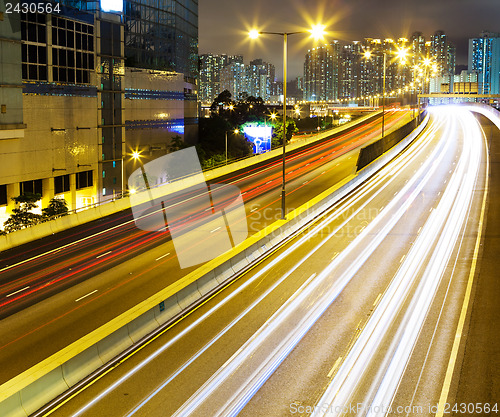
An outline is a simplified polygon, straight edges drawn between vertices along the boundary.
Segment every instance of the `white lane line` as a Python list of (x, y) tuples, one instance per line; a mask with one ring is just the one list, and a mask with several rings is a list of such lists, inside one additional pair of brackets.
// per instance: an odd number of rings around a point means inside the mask
[(400, 260), (400, 262), (401, 264), (404, 260), (406, 256), (406, 253), (405, 256), (404, 254)]
[(222, 228), (220, 226), (210, 231), (210, 233), (212, 233)]
[(268, 184), (272, 182), (272, 180), (271, 180), (267, 182), (265, 183)]
[(254, 212), (254, 211), (258, 210), (258, 207), (256, 207), (251, 210), (250, 211), (250, 212)]
[(331, 377), (335, 371), (338, 367), (342, 359), (342, 357), (339, 357), (336, 361), (327, 375), (328, 378), (332, 378)]
[(14, 292), (7, 295), (6, 294), (6, 298), (10, 297), (29, 288), (31, 287), (29, 286), (27, 286)]
[(171, 252), (167, 253), (157, 258), (156, 257), (156, 261), (157, 261), (171, 254), (169, 253)]
[(211, 208), (213, 207), (210, 207), (204, 210), (206, 212), (213, 209)]
[(335, 252), (331, 259), (332, 260), (334, 260), (339, 254), (339, 252)]
[(102, 254), (98, 256), (96, 256), (96, 259), (100, 258), (111, 253), (113, 251), (109, 251), (107, 252)]
[(309, 181), (305, 181), (304, 183), (303, 181), (303, 185), (307, 184)]
[(97, 292), (98, 291), (97, 289), (93, 291), (75, 300), (75, 302), (77, 302)]
[(373, 304), (373, 306), (376, 306), (378, 303), (382, 295), (382, 293), (379, 293), (379, 294)]

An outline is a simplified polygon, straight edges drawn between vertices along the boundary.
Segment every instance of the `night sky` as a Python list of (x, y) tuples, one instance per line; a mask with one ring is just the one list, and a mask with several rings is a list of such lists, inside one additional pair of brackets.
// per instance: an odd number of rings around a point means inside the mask
[[(247, 31), (254, 27), (264, 31), (285, 32), (308, 29), (313, 23), (322, 22), (329, 32), (325, 40), (336, 39), (347, 41), (362, 40), (366, 37), (381, 38), (410, 37), (413, 32), (421, 31), (427, 39), (437, 30), (443, 30), (457, 48), (457, 64), (467, 64), (468, 38), (477, 37), (482, 30), (500, 32), (500, 0), (298, 0), (199, 0), (199, 53), (222, 53), (243, 55), (246, 63), (255, 58), (261, 58), (275, 65), (278, 78), (282, 80), (282, 37), (271, 36), (253, 41), (247, 40)], [(307, 49), (313, 46), (313, 42), (307, 35), (300, 34), (289, 37), (288, 80), (302, 74), (304, 58)]]

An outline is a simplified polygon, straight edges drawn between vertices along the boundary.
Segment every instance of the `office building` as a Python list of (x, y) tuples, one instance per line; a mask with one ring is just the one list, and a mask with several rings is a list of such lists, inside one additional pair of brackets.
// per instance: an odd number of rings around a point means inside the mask
[[(172, 71), (183, 73), (192, 84), (198, 75), (198, 0), (159, 0), (155, 1), (133, 0), (123, 0), (123, 2), (112, 2), (115, 9), (106, 11), (122, 14), (124, 27), (125, 64), (130, 67)], [(102, 11), (101, 1), (91, 0), (55, 0), (65, 5), (80, 10), (96, 14)]]
[(127, 189), (126, 180), (134, 167), (131, 156), (133, 151), (139, 151), (143, 163), (166, 153), (171, 139), (178, 134), (187, 141), (195, 141), (197, 136), (197, 112), (196, 87), (182, 73), (125, 67), (124, 28), (121, 14), (104, 12), (94, 13), (62, 5), (60, 13), (5, 14), (0, 24), (0, 42), (6, 58), (1, 61), (0, 80), (1, 113), (0, 119), (0, 226), (14, 209), (12, 198), (26, 192), (41, 194), (40, 208), (46, 207), (52, 197), (64, 198), (72, 210), (118, 197)]

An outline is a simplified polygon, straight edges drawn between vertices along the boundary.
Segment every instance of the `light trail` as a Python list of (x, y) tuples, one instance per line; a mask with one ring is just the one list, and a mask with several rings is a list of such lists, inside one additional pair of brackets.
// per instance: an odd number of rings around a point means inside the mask
[[(236, 291), (232, 293), (199, 319), (170, 341), (164, 344), (150, 356), (140, 363), (129, 372), (77, 411), (75, 416), (79, 416), (132, 376), (169, 347), (177, 340), (186, 334), (207, 317), (213, 313), (238, 294), (294, 251), (313, 236), (327, 224), (340, 215), (341, 211), (346, 211), (361, 199), (366, 197), (377, 186), (383, 187), (378, 192), (370, 197), (369, 201), (365, 202), (360, 208), (352, 213), (336, 230), (340, 230), (348, 221), (359, 213), (369, 202), (392, 182), (394, 178), (387, 179), (379, 172), (372, 180), (362, 185), (354, 196), (352, 196), (324, 220), (273, 261), (252, 277), (252, 279), (246, 282)], [(253, 303), (247, 310), (215, 337), (199, 351), (193, 356), (191, 360), (180, 368), (169, 378), (165, 382), (161, 387), (167, 384), (195, 359), (205, 351), (250, 311), (261, 299), (257, 303)], [(305, 256), (271, 288), (274, 288), (285, 279), (303, 263), (306, 261), (308, 256)], [(403, 167), (416, 151), (414, 150), (406, 155), (407, 160), (402, 157), (398, 158), (398, 163)], [(333, 234), (323, 240), (311, 253), (332, 238)], [(429, 134), (425, 143), (420, 145), (419, 152), (429, 143), (429, 138), (433, 135)], [(429, 131), (433, 132), (438, 127), (435, 127)], [(151, 399), (148, 397), (144, 404)], [(150, 398), (157, 394), (153, 393)]]
[[(149, 234), (140, 233), (144, 236), (137, 236), (137, 230), (133, 227), (135, 220), (129, 220), (123, 223), (43, 253), (6, 267), (0, 269), (0, 273), (23, 266), (27, 263), (39, 262), (51, 255), (56, 255), (60, 258), (71, 253), (61, 253), (62, 250), (73, 252), (79, 244), (91, 244), (97, 239), (103, 239), (112, 232), (120, 232), (124, 228), (131, 228), (132, 236), (125, 236), (119, 239), (115, 238), (104, 246), (100, 245), (91, 251), (71, 258), (57, 265), (51, 264), (51, 268), (34, 272), (26, 277), (26, 274), (8, 282), (8, 288), (4, 288), (6, 284), (0, 284), (0, 288), (7, 292), (15, 293), (19, 286), (30, 286), (30, 290), (8, 300), (8, 302), (0, 303), (0, 309), (6, 307), (42, 292), (47, 292), (50, 288), (72, 279), (76, 279), (80, 273), (88, 273), (89, 268), (104, 267), (113, 263), (124, 257), (129, 257), (134, 250), (141, 249), (147, 244), (154, 244), (157, 239)], [(310, 155), (337, 142), (345, 141), (362, 131), (375, 133), (378, 120), (356, 128), (342, 136), (333, 138), (314, 145), (302, 151), (287, 157), (288, 163), (299, 158)], [(227, 180), (226, 184), (237, 184), (245, 179), (257, 175), (263, 175), (266, 171), (274, 169), (280, 162), (271, 162), (258, 169), (251, 169), (250, 173), (240, 174)], [(359, 146), (371, 137), (367, 135), (351, 142), (348, 150), (340, 152), (334, 149), (333, 154), (337, 157)], [(274, 185), (266, 187), (251, 186), (249, 198), (253, 198), (273, 189)], [(106, 258), (99, 262), (94, 262), (91, 258), (99, 259), (105, 255), (94, 256), (104, 249), (110, 249), (107, 253), (114, 252), (112, 256)], [(295, 179), (299, 177), (305, 173), (305, 169), (311, 162), (303, 164), (296, 169)], [(185, 203), (200, 196), (194, 196), (172, 203), (169, 207)], [(268, 183), (276, 182), (281, 176), (277, 173)], [(396, 116), (391, 122), (395, 124), (405, 116)], [(316, 157), (313, 161), (314, 165), (311, 169), (315, 169), (320, 160)], [(70, 264), (72, 273), (66, 272)], [(189, 219), (188, 223), (198, 219)], [(143, 217), (155, 214), (150, 213)], [(296, 187), (292, 192), (298, 191)], [(288, 181), (293, 181), (292, 177)], [(307, 181), (304, 185), (312, 181)], [(18, 286), (13, 288), (13, 284)], [(254, 191), (259, 188), (258, 192)]]
[[(462, 119), (468, 121), (465, 131), (467, 137), (461, 157), (437, 207), (433, 211), (392, 282), (332, 381), (317, 403), (316, 412), (311, 416), (341, 415), (375, 355), (382, 341), (408, 294), (422, 267), (422, 260), (429, 256), (432, 247), (437, 247), (425, 269), (410, 305), (381, 367), (386, 370), (378, 375), (383, 379), (372, 383), (372, 390), (375, 394), (367, 395), (372, 407), (367, 407), (366, 416), (384, 415), (391, 404), (417, 339), (431, 303), (461, 230), (465, 223), (480, 164), (481, 137), (469, 127), (476, 122), (468, 113), (458, 113)], [(328, 405), (328, 414), (323, 411)]]
[[(440, 144), (412, 178), (401, 190), (397, 197), (389, 202), (383, 212), (372, 221), (335, 260), (326, 267), (302, 293), (287, 301), (229, 360), (225, 362), (211, 378), (176, 411), (174, 417), (212, 414), (220, 416), (236, 416), (328, 307), (336, 298), (360, 268), (403, 215), (424, 186), (432, 177), (449, 146), (449, 142), (441, 141)], [(366, 237), (369, 241), (357, 257), (332, 284), (331, 274), (348, 255), (358, 248)], [(223, 402), (214, 413), (213, 405), (209, 402), (218, 392), (222, 393)], [(371, 237), (376, 227), (385, 217), (390, 217), (377, 233)], [(296, 323), (294, 327), (285, 331), (280, 327), (287, 327), (287, 323)], [(398, 202), (402, 203), (391, 216), (391, 210)], [(269, 353), (260, 352), (267, 347)], [(311, 252), (315, 252), (319, 247), (315, 247)], [(228, 398), (229, 391), (234, 393)], [(261, 358), (258, 362), (253, 358)]]

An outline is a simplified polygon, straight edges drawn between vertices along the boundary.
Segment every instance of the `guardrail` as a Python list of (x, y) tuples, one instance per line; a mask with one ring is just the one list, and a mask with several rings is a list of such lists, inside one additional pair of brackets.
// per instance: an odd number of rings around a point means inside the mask
[(183, 315), (201, 298), (223, 286), (237, 273), (247, 267), (253, 262), (276, 248), (279, 244), (327, 210), (376, 172), (415, 139), (427, 123), (428, 117), (414, 132), (376, 160), (356, 173), (351, 175), (292, 212), (287, 214), (287, 220), (279, 220), (275, 222), (216, 259), (208, 262), (173, 284), (63, 349), (0, 386), (0, 415), (4, 417), (27, 416), (32, 414), (49, 402), (69, 389), (76, 387), (79, 381), (86, 376), (104, 369), (120, 352), (138, 345), (158, 326), (175, 320)]

